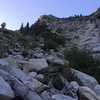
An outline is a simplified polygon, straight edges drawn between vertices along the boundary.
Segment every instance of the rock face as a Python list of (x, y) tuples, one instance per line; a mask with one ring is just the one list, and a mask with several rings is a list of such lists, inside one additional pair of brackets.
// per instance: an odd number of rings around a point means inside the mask
[(94, 89), (94, 87), (98, 84), (97, 80), (93, 77), (79, 71), (72, 69), (72, 74), (76, 81), (81, 85), (88, 87), (92, 89)]
[(79, 88), (78, 92), (79, 96), (79, 100), (100, 100), (100, 96), (99, 98), (90, 88), (86, 87), (83, 87), (83, 86)]
[(0, 77), (0, 99), (3, 100), (12, 100), (14, 97), (14, 92), (13, 91), (7, 82), (6, 83), (2, 77)]
[[(100, 52), (100, 37), (99, 39), (100, 34), (100, 7), (96, 12), (88, 16), (78, 16), (66, 18), (58, 18), (52, 15), (45, 15), (41, 16), (39, 20), (39, 24), (43, 23), (44, 22), (52, 32), (60, 35), (65, 37), (66, 39), (66, 46), (67, 48), (71, 48), (76, 45), (78, 48), (83, 49), (83, 48), (96, 52)], [(99, 17), (97, 17), (98, 15)]]

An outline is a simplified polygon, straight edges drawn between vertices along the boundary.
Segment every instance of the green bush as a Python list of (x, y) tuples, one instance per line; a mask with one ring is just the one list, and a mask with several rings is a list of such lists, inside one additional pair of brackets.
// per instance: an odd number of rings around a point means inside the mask
[(53, 76), (52, 82), (55, 88), (59, 90), (62, 90), (63, 86), (63, 83), (62, 83), (57, 75)]
[(26, 36), (28, 37), (22, 36), (17, 39), (17, 40), (21, 46), (22, 46), (27, 49), (31, 49), (34, 48), (39, 47), (39, 42), (34, 39), (31, 39), (33, 38)]
[[(69, 50), (64, 51), (64, 56), (66, 60), (69, 60), (69, 66), (81, 71), (86, 73), (96, 78), (100, 84), (100, 68), (97, 66), (100, 65), (100, 62), (97, 60), (93, 59), (92, 54), (91, 52), (83, 51), (85, 50), (81, 51), (76, 49), (75, 49), (68, 51)], [(63, 72), (64, 76), (67, 77), (71, 77), (67, 75), (69, 74), (65, 72), (67, 71)]]
[(60, 36), (49, 31), (47, 31), (43, 33), (43, 35), (45, 42), (45, 48), (51, 49), (55, 49), (56, 48), (60, 45), (63, 45), (64, 47), (65, 43), (65, 38), (62, 36)]
[(97, 64), (95, 60), (94, 60), (91, 53), (83, 50), (81, 51), (77, 49), (73, 49), (69, 51), (65, 50), (67, 51), (64, 51), (64, 56), (66, 60), (70, 60), (69, 61), (70, 66), (75, 68), (79, 70), (86, 71), (84, 72), (88, 72), (91, 70), (89, 69), (97, 66)]
[(56, 49), (58, 47), (58, 43), (56, 41), (48, 39), (48, 40), (45, 41), (45, 46), (43, 46), (47, 49)]

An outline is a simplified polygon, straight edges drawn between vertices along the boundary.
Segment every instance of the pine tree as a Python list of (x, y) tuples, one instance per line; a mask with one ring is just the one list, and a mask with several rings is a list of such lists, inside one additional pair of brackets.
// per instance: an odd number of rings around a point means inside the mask
[(27, 22), (25, 29), (25, 33), (27, 34), (29, 30), (29, 22)]
[(20, 29), (20, 32), (23, 33), (24, 29), (23, 24), (22, 22)]

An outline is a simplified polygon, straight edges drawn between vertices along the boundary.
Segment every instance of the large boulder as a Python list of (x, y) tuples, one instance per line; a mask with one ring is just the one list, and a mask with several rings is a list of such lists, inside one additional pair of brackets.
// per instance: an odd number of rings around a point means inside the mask
[(100, 100), (100, 96), (99, 98), (91, 89), (87, 87), (81, 86), (78, 91), (78, 94), (79, 100)]
[(34, 70), (38, 71), (44, 68), (47, 68), (48, 66), (48, 64), (45, 58), (40, 58), (42, 59), (30, 59), (29, 62), (34, 66)]
[(43, 91), (44, 87), (44, 85), (42, 83), (35, 79), (34, 78), (30, 79), (24, 72), (19, 69), (13, 68), (10, 73), (11, 75), (17, 78), (22, 82), (31, 90), (36, 92), (40, 92)]
[(47, 60), (50, 65), (61, 65), (68, 64), (68, 61), (64, 60), (60, 58), (55, 55), (50, 55), (46, 57)]
[(56, 94), (51, 97), (55, 100), (77, 100), (69, 96), (61, 94)]
[(17, 68), (13, 68), (9, 73), (13, 76), (17, 78), (24, 83), (25, 82), (29, 80), (28, 76), (21, 70)]
[(26, 81), (25, 85), (31, 90), (35, 92), (42, 92), (44, 89), (44, 84), (43, 84), (34, 78), (30, 81)]
[(14, 92), (13, 91), (7, 82), (1, 77), (0, 78), (0, 100), (12, 100), (14, 97)]
[[(20, 96), (23, 100), (44, 100), (37, 93), (33, 92), (26, 86), (25, 83), (24, 83), (19, 79), (16, 76), (13, 76), (14, 75), (8, 74), (6, 71), (0, 69), (0, 76), (3, 77), (4, 80), (6, 80), (9, 83), (14, 90), (14, 92), (16, 93), (17, 96)], [(3, 100), (3, 99), (0, 99), (0, 100)], [(9, 100), (9, 99), (6, 99)], [(5, 99), (4, 100), (5, 100)]]
[(48, 65), (45, 58), (42, 58), (38, 59), (30, 59), (29, 61), (21, 60), (17, 60), (17, 64), (18, 63), (20, 69), (21, 69), (26, 73), (28, 73), (34, 71), (38, 71), (44, 68), (47, 68), (48, 66)]
[(97, 84), (94, 89), (94, 91), (100, 98), (100, 85), (98, 84)]
[(26, 73), (28, 73), (32, 71), (36, 71), (36, 66), (35, 66), (31, 63), (29, 61), (21, 60), (17, 60), (18, 65), (19, 63), (19, 68), (21, 69)]
[(94, 87), (98, 84), (97, 80), (93, 77), (86, 74), (77, 70), (72, 69), (72, 74), (75, 80), (81, 85), (88, 87), (92, 89), (94, 89)]

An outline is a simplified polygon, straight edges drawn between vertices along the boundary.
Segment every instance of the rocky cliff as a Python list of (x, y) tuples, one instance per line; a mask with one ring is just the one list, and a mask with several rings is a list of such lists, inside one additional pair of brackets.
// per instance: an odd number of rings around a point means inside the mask
[(97, 11), (92, 14), (88, 16), (81, 16), (83, 15), (73, 17), (63, 18), (58, 18), (54, 16), (50, 15), (44, 15), (39, 18), (39, 23), (43, 23), (44, 22), (53, 33), (56, 33), (65, 37), (67, 42), (66, 43), (66, 47), (70, 47), (75, 45), (76, 46), (80, 49), (84, 49), (93, 50), (91, 51), (98, 53), (96, 52), (100, 52), (100, 7)]

